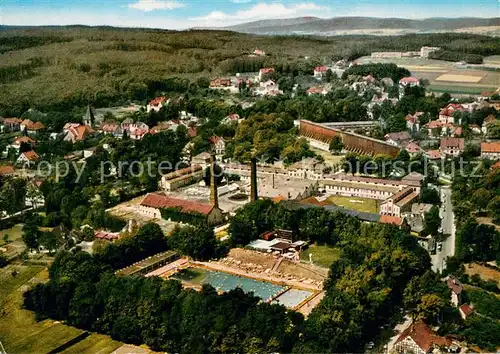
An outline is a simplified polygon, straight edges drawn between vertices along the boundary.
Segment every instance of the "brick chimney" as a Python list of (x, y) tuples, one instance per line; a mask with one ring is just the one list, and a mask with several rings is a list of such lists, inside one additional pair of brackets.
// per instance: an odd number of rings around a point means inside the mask
[(250, 201), (253, 201), (258, 200), (257, 185), (257, 162), (256, 158), (252, 158), (251, 161), (251, 174), (250, 178), (251, 182), (250, 191)]
[(219, 207), (218, 202), (218, 193), (216, 184), (215, 173), (215, 155), (212, 153), (210, 156), (210, 204), (216, 207)]

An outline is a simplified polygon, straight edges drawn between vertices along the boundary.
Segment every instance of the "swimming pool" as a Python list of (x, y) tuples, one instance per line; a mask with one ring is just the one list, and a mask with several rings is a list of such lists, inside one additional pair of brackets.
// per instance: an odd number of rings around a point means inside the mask
[(209, 284), (219, 291), (228, 291), (238, 287), (247, 293), (253, 292), (254, 295), (266, 301), (277, 295), (287, 289), (286, 287), (263, 281), (256, 280), (249, 278), (234, 275), (218, 271), (209, 270), (194, 268), (189, 268), (171, 277), (172, 278), (196, 284)]
[(291, 288), (279, 296), (271, 302), (277, 304), (281, 304), (289, 308), (294, 308), (313, 294), (311, 291), (301, 290)]

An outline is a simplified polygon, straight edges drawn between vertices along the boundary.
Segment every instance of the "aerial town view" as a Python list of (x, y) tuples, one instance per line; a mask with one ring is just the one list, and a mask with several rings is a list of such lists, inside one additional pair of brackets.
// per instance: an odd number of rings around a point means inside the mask
[(500, 353), (500, 3), (496, 0), (216, 0), (1, 0), (0, 5), (0, 354), (309, 353), (413, 353)]

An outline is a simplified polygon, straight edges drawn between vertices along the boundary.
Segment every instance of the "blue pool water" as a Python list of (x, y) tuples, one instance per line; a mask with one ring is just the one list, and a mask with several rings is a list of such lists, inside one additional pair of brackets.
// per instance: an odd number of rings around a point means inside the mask
[(228, 291), (240, 287), (245, 293), (253, 292), (255, 296), (257, 296), (266, 301), (286, 289), (285, 287), (271, 283), (233, 275), (227, 273), (215, 271), (207, 271), (202, 283), (207, 283), (211, 285), (216, 289), (220, 291)]
[(272, 303), (281, 304), (289, 308), (293, 308), (312, 295), (312, 292), (303, 290), (294, 289), (290, 289), (282, 294), (274, 300), (273, 299)]

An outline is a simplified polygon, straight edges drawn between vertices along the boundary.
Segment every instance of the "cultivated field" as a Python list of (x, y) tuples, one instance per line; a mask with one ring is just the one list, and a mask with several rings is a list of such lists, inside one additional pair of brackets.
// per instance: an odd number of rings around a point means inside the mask
[[(48, 353), (85, 332), (50, 319), (36, 323), (33, 312), (21, 309), (23, 294), (29, 287), (48, 278), (48, 273), (45, 267), (39, 266), (10, 265), (0, 270), (0, 340), (8, 353), (20, 353), (24, 354), (35, 353)], [(91, 334), (90, 336), (78, 343), (66, 349), (63, 353), (93, 354), (98, 353), (104, 354), (112, 352), (122, 344), (112, 340), (106, 336)], [(14, 270), (18, 275), (13, 275)]]
[(456, 63), (431, 59), (415, 58), (372, 59), (371, 57), (364, 57), (357, 60), (362, 64), (373, 62), (382, 63), (394, 63), (400, 66), (407, 68), (414, 77), (425, 79), (429, 81), (429, 90), (435, 92), (443, 93), (477, 95), (484, 91), (495, 91), (500, 85), (500, 72), (491, 70), (484, 69), (484, 65), (495, 67), (500, 66), (500, 56), (485, 57), (483, 65), (471, 65), (472, 68), (457, 68)]

